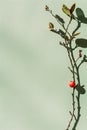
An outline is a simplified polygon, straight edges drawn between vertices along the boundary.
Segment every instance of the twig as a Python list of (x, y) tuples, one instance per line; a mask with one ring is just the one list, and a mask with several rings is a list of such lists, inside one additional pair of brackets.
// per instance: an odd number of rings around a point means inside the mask
[(76, 97), (77, 99), (77, 105), (78, 103), (77, 110), (78, 108), (77, 118), (72, 129), (73, 130), (75, 130), (78, 123), (81, 115), (80, 112), (81, 109), (80, 104), (80, 93), (78, 91), (78, 96)]
[[(69, 66), (68, 69), (71, 70), (69, 71), (73, 73), (73, 71)], [(77, 74), (74, 70), (74, 74), (76, 74), (77, 76)]]
[(70, 111), (71, 116), (70, 120), (66, 129), (67, 130), (69, 130), (69, 128), (73, 119), (73, 117), (74, 117), (76, 121), (75, 113), (74, 115), (75, 109), (75, 88), (73, 88), (72, 97), (72, 103), (73, 107), (72, 114)]

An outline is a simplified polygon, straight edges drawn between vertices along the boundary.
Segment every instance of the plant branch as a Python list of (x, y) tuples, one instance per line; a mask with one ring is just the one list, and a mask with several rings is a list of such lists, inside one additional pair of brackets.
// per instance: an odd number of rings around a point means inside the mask
[(73, 108), (72, 112), (70, 112), (71, 117), (67, 127), (66, 130), (69, 130), (71, 124), (73, 120), (74, 117), (76, 121), (76, 117), (74, 113), (75, 111), (75, 88), (73, 88), (72, 97), (72, 104)]
[[(79, 88), (83, 87), (82, 86), (80, 82), (80, 75), (79, 70), (81, 65), (85, 62), (87, 62), (87, 56), (85, 55), (84, 55), (82, 60), (80, 61), (79, 66), (77, 61), (82, 57), (82, 50), (79, 50), (79, 54), (78, 58), (75, 58), (75, 54), (74, 56), (75, 50), (76, 50), (78, 46), (75, 43), (74, 48), (72, 45), (73, 39), (79, 34), (81, 33), (76, 33), (76, 32), (81, 26), (81, 21), (73, 15), (75, 17), (72, 17), (73, 12), (75, 8), (75, 4), (73, 4), (70, 9), (65, 5), (63, 5), (62, 9), (65, 14), (70, 17), (70, 19), (66, 27), (65, 26), (65, 21), (58, 15), (54, 15), (52, 11), (52, 9), (51, 11), (47, 5), (45, 8), (45, 10), (49, 12), (57, 21), (61, 26), (63, 28), (63, 32), (60, 28), (58, 31), (54, 29), (54, 25), (50, 28), (50, 32), (51, 31), (61, 36), (64, 40), (64, 42), (60, 42), (60, 46), (61, 44), (65, 49), (66, 47), (68, 58), (70, 63), (70, 67), (68, 67), (68, 68), (72, 74), (72, 77), (73, 81), (77, 84), (75, 85), (74, 85), (72, 93), (72, 113), (70, 110), (69, 112), (71, 116), (67, 126), (66, 130), (69, 130), (72, 122), (74, 123), (73, 126), (72, 125), (72, 130), (76, 130), (77, 125), (79, 121), (81, 114), (80, 96), (81, 95), (80, 91), (78, 91)], [(69, 28), (69, 27), (72, 21), (72, 19), (76, 20), (77, 24), (76, 28), (72, 31), (72, 34), (70, 34), (69, 30), (68, 32)], [(77, 102), (77, 108), (76, 110), (76, 105), (75, 105)], [(77, 90), (77, 93), (75, 93), (76, 91)], [(72, 87), (71, 85), (70, 87)], [(76, 88), (78, 87), (78, 89)], [(76, 94), (76, 98), (75, 96)], [(74, 118), (74, 122), (73, 121)]]

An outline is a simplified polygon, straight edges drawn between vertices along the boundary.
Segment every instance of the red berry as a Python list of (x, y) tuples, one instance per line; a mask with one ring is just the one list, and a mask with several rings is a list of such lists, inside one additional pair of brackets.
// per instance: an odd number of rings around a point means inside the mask
[(70, 81), (69, 84), (70, 87), (73, 88), (77, 85), (76, 84), (75, 81)]

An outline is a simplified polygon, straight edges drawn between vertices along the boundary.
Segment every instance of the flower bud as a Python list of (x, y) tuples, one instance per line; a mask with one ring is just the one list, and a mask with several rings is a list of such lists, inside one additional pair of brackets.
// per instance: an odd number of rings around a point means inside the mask
[(49, 8), (46, 4), (45, 9), (47, 11), (49, 11)]

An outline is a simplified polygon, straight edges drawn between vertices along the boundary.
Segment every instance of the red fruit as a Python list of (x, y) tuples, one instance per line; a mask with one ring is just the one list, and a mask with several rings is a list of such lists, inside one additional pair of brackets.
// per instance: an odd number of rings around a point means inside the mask
[(77, 85), (76, 84), (75, 81), (70, 81), (69, 84), (70, 87), (73, 88)]

